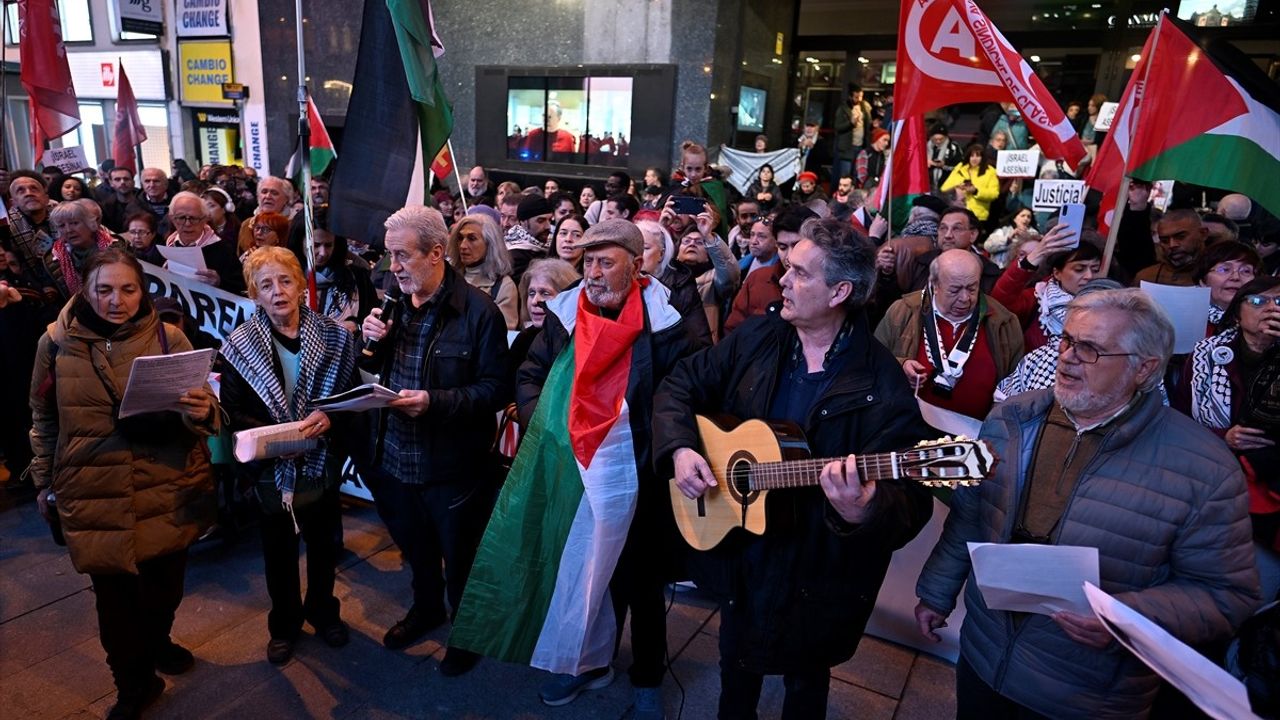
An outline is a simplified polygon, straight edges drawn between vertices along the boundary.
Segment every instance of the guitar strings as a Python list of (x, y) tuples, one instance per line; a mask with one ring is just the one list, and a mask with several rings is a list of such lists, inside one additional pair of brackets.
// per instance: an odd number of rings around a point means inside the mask
[[(750, 466), (748, 482), (752, 490), (762, 490), (810, 485), (815, 484), (814, 472), (819, 471), (829, 463), (844, 458), (812, 459), (759, 463)], [(896, 459), (885, 454), (879, 454), (868, 457), (857, 457), (856, 462), (860, 473), (884, 477), (893, 477), (895, 468), (909, 470), (919, 462), (959, 457), (960, 455), (929, 457), (930, 450), (925, 448), (898, 453)], [(943, 482), (947, 483), (964, 482), (967, 478), (949, 479), (945, 477), (945, 469), (933, 468), (939, 477), (930, 478), (926, 472), (921, 479), (927, 482)]]

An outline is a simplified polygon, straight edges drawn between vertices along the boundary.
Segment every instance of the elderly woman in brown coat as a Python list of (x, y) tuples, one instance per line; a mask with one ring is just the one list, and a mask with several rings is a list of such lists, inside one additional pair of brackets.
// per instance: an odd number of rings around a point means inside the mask
[(178, 674), (192, 667), (192, 653), (172, 642), (169, 635), (182, 594), (187, 550), (211, 521), (216, 506), (206, 438), (218, 429), (217, 401), (207, 387), (185, 392), (173, 410), (118, 419), (119, 407), (136, 357), (191, 351), (189, 340), (175, 327), (161, 323), (147, 295), (141, 265), (123, 250), (108, 248), (95, 255), (85, 268), (84, 284), (40, 340), (31, 385), (33, 474), (39, 508), (46, 517), (58, 513), (74, 568), (90, 576), (95, 592), (100, 636), (119, 696), (108, 718), (135, 718), (164, 691), (165, 683), (154, 673)]

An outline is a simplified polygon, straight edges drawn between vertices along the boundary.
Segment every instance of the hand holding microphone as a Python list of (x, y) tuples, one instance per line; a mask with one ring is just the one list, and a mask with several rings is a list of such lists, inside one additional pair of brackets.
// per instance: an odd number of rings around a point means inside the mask
[(394, 288), (386, 292), (381, 307), (373, 309), (370, 314), (365, 318), (361, 326), (364, 342), (361, 353), (365, 357), (372, 357), (377, 351), (378, 344), (387, 333), (389, 327), (394, 321), (395, 310), (402, 295), (398, 288)]

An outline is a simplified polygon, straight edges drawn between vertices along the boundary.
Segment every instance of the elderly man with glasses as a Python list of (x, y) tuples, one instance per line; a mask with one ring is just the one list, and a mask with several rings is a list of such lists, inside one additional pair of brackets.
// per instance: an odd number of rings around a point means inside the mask
[(166, 240), (166, 245), (181, 247), (198, 247), (202, 249), (206, 269), (195, 271), (195, 277), (200, 281), (234, 293), (243, 293), (245, 289), (241, 266), (234, 245), (222, 241), (207, 221), (207, 211), (201, 198), (194, 193), (184, 191), (176, 194), (170, 202), (168, 218), (175, 230)]
[(1186, 416), (1163, 406), (1157, 390), (1173, 348), (1174, 331), (1168, 316), (1141, 290), (1120, 288), (1081, 295), (1070, 303), (1061, 339), (1054, 387), (1012, 397), (990, 413), (980, 433), (1001, 459), (993, 475), (979, 486), (956, 491), (947, 524), (918, 581), (916, 617), (921, 633), (935, 641), (967, 578), (967, 615), (961, 630), (961, 655), (957, 668), (957, 718), (1146, 717), (1161, 679), (1133, 655), (1118, 647), (1099, 619), (1065, 610), (1047, 614), (1017, 613), (990, 609), (972, 577), (966, 542), (1019, 543), (1092, 547), (1098, 550), (1101, 588), (1188, 644), (1198, 646), (1229, 638), (1261, 601), (1252, 545), (1246, 485), (1239, 465), (1221, 440)]

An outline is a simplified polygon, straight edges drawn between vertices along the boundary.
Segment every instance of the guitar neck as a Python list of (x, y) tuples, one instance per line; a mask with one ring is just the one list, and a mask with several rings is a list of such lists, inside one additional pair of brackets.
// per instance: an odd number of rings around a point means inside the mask
[[(822, 469), (829, 463), (838, 461), (842, 462), (844, 458), (814, 459), (759, 463), (751, 467), (749, 486), (752, 491), (813, 486), (818, 485)], [(918, 451), (906, 451), (856, 456), (855, 462), (859, 475), (863, 482), (906, 477), (899, 467), (899, 460), (918, 453)]]

